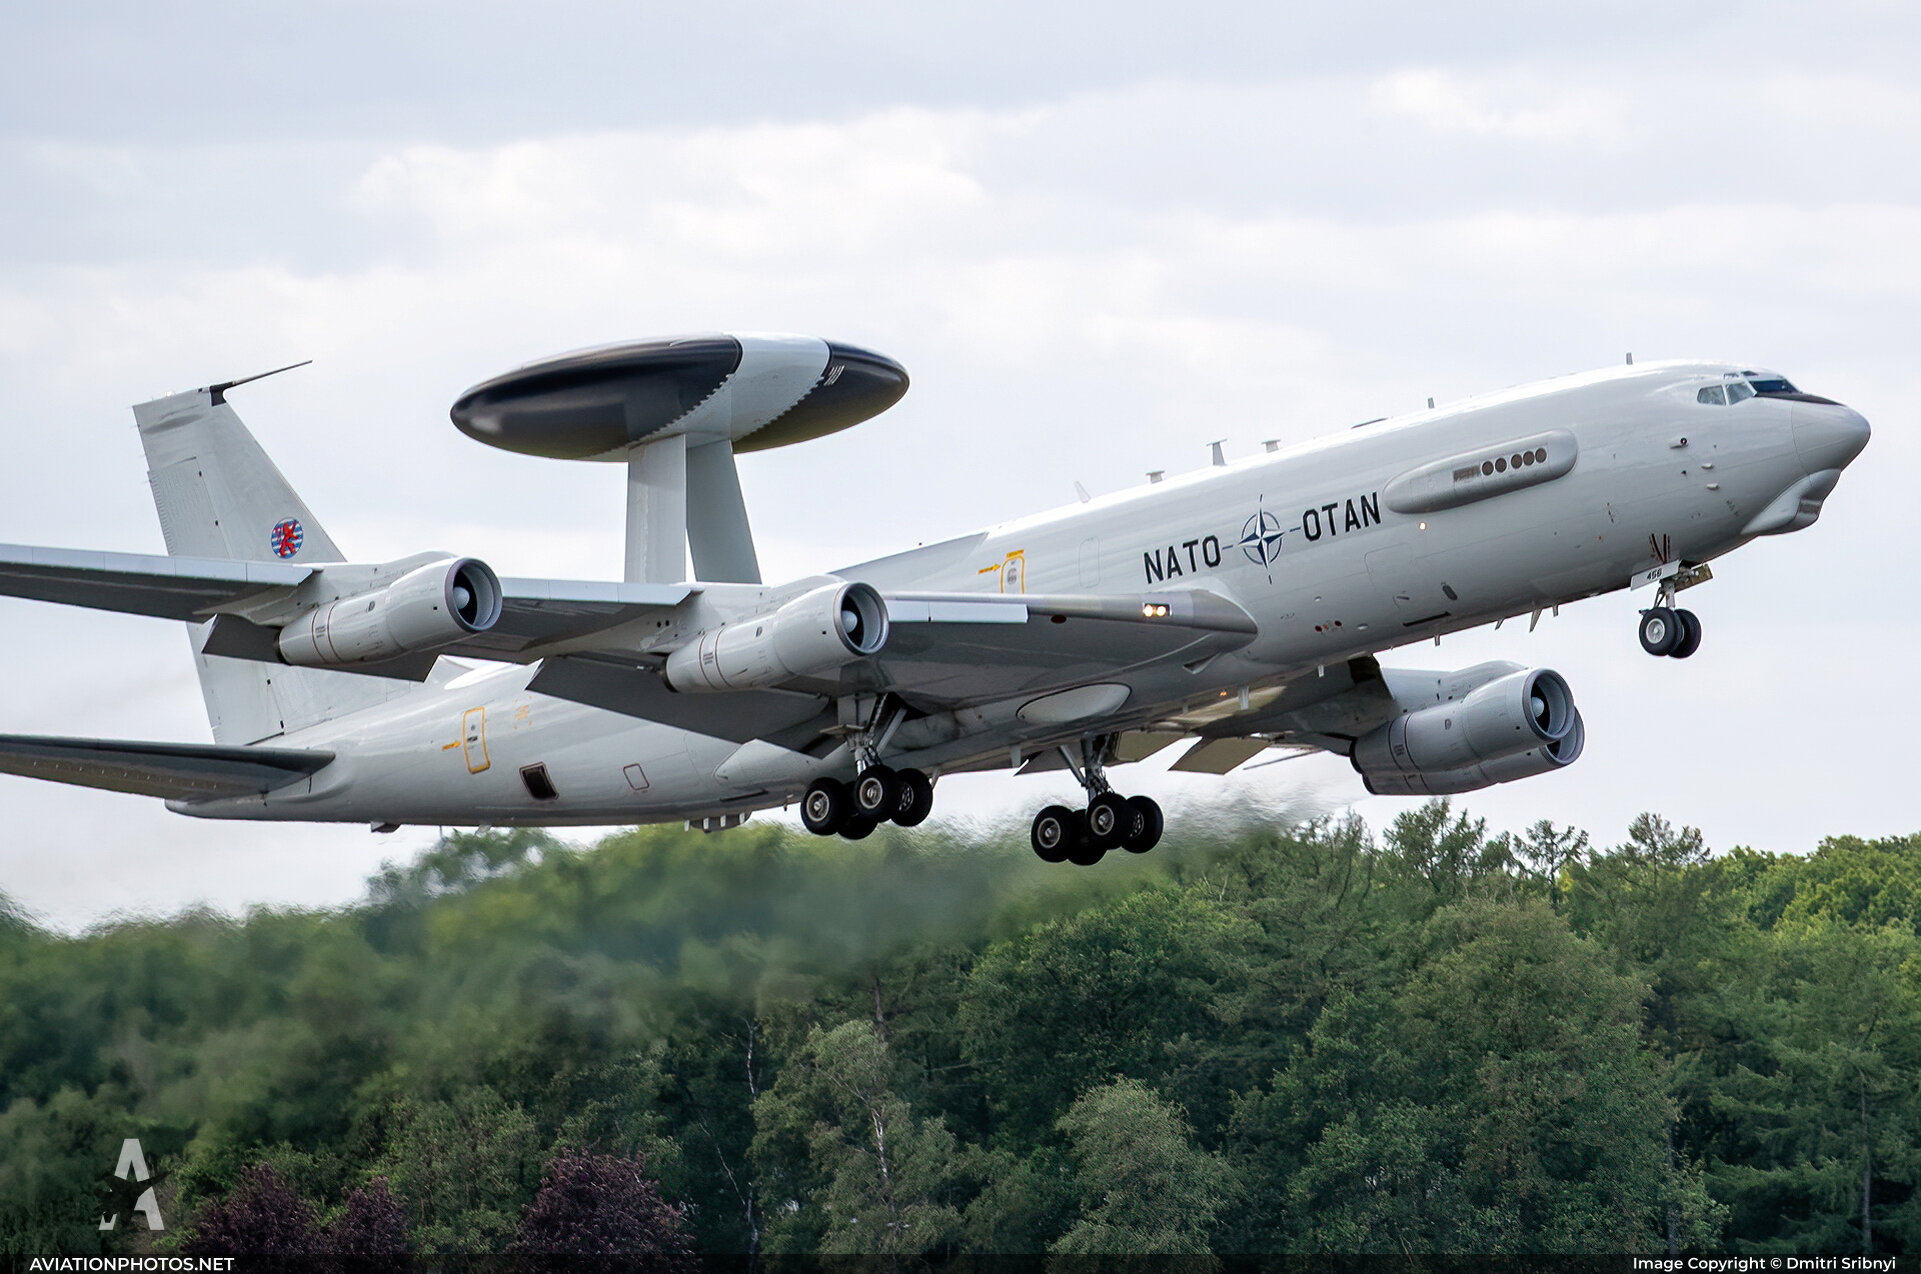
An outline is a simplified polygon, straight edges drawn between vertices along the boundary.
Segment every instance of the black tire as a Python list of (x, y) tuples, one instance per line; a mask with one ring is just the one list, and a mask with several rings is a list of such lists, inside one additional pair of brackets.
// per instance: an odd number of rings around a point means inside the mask
[(1682, 632), (1680, 638), (1669, 654), (1670, 658), (1687, 659), (1698, 650), (1702, 636), (1702, 624), (1696, 615), (1689, 610), (1683, 609), (1674, 612)]
[(851, 798), (846, 784), (832, 778), (821, 778), (810, 785), (801, 802), (801, 820), (806, 829), (817, 835), (829, 836), (841, 832), (852, 810)]
[(1086, 814), (1076, 810), (1072, 815), (1077, 839), (1075, 845), (1067, 855), (1067, 861), (1079, 866), (1090, 867), (1098, 864), (1107, 852), (1107, 847), (1097, 842), (1087, 831)]
[(1155, 847), (1161, 839), (1164, 829), (1164, 816), (1157, 802), (1145, 796), (1136, 796), (1128, 799), (1129, 808), (1136, 812), (1139, 820), (1135, 834), (1122, 842), (1124, 848), (1133, 853), (1145, 853)]
[(1111, 791), (1100, 794), (1090, 801), (1086, 811), (1087, 839), (1104, 849), (1117, 845), (1133, 830), (1135, 814), (1128, 805), (1127, 799)]
[(917, 769), (906, 769), (898, 772), (900, 799), (893, 817), (893, 822), (903, 827), (914, 827), (925, 821), (931, 812), (933, 801), (933, 784), (925, 773)]
[(860, 772), (852, 788), (852, 803), (856, 814), (879, 821), (890, 818), (900, 807), (900, 777), (892, 770), (882, 765), (873, 765)]
[(877, 820), (856, 814), (848, 819), (842, 828), (840, 833), (843, 838), (855, 841), (864, 839), (870, 835), (878, 825)]
[(1682, 630), (1673, 610), (1665, 607), (1654, 607), (1642, 612), (1639, 628), (1639, 640), (1645, 652), (1656, 657), (1669, 655), (1681, 640)]
[(1064, 862), (1078, 843), (1080, 835), (1076, 812), (1060, 805), (1051, 805), (1042, 809), (1035, 817), (1030, 832), (1030, 841), (1035, 854), (1045, 862), (1054, 863)]

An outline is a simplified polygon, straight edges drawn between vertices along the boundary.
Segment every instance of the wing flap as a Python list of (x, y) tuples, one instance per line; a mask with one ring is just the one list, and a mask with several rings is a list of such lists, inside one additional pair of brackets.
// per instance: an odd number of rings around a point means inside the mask
[(609, 654), (583, 654), (545, 660), (529, 683), (528, 690), (741, 744), (759, 738), (788, 747), (812, 741), (824, 726), (833, 725), (832, 705), (817, 695), (781, 690), (747, 690), (713, 694), (681, 694), (672, 690), (652, 667)]
[(1216, 738), (1201, 740), (1186, 752), (1170, 767), (1173, 771), (1224, 775), (1270, 747), (1269, 741), (1262, 739)]
[(251, 795), (269, 791), (315, 773), (335, 759), (330, 751), (87, 739), (48, 736), (0, 735), (0, 772), (113, 791), (184, 800)]
[(974, 704), (1114, 677), (1144, 667), (1171, 662), (1197, 662), (1248, 644), (1259, 631), (1256, 623), (1240, 606), (1216, 594), (1198, 590), (1123, 596), (885, 593), (892, 633), (882, 654), (844, 672), (842, 690), (891, 690), (920, 701), (948, 705)]

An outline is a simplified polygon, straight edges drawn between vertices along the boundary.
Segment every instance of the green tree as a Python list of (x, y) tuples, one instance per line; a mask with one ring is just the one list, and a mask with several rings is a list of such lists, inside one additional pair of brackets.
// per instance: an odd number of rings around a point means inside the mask
[[(777, 1155), (782, 1143), (803, 1142), (813, 1181), (803, 1204), (821, 1252), (897, 1256), (933, 1252), (953, 1243), (961, 1230), (961, 1215), (955, 1201), (956, 1185), (966, 1171), (959, 1146), (939, 1118), (919, 1118), (895, 1090), (894, 1064), (871, 1021), (852, 1021), (828, 1031), (813, 1029), (796, 1059), (773, 1088), (756, 1101), (755, 1114), (762, 1131), (755, 1144), (758, 1158)], [(770, 1210), (780, 1212), (787, 1201), (777, 1199)]]
[(1452, 802), (1442, 797), (1397, 814), (1384, 834), (1386, 856), (1398, 868), (1427, 887), (1423, 911), (1462, 898), (1478, 882), (1493, 878), (1505, 881), (1511, 864), (1505, 840), (1490, 840), (1485, 834), (1485, 821), (1453, 812)]
[[(95, 1255), (124, 1251), (150, 1239), (143, 1220), (130, 1213), (136, 1192), (112, 1178), (125, 1137), (140, 1138), (166, 1224), (176, 1224), (166, 1150), (177, 1141), (167, 1130), (129, 1111), (131, 1096), (117, 1085), (104, 1084), (90, 1093), (63, 1086), (42, 1103), (19, 1098), (0, 1114), (0, 1255), (23, 1256), (54, 1254)], [(116, 1228), (102, 1232), (97, 1225), (102, 1217), (118, 1213)]]
[(1137, 1080), (1121, 1079), (1083, 1094), (1058, 1122), (1075, 1164), (1082, 1215), (1050, 1249), (1060, 1254), (1208, 1254), (1208, 1230), (1234, 1195), (1232, 1173), (1223, 1158), (1196, 1148), (1184, 1114)]
[(1194, 891), (1158, 887), (1041, 927), (1028, 935), (991, 946), (975, 965), (959, 1009), (967, 1057), (975, 1063), (1006, 1132), (1028, 1147), (1040, 1141), (1079, 1092), (1116, 1074), (1155, 1080), (1193, 1060), (1196, 1043), (1218, 1038), (1223, 1026), (1215, 1008), (1246, 986), (1246, 954), (1261, 938), (1255, 925)]
[(1535, 884), (1549, 900), (1551, 909), (1558, 913), (1562, 911), (1572, 872), (1588, 862), (1590, 843), (1589, 833), (1572, 827), (1558, 827), (1550, 820), (1542, 819), (1533, 824), (1524, 835), (1504, 833), (1496, 839), (1499, 849), (1523, 876)]
[(396, 1111), (393, 1137), (380, 1166), (396, 1193), (414, 1209), (410, 1227), (419, 1250), (430, 1253), (503, 1251), (516, 1231), (523, 1207), (531, 1200), (538, 1180), (540, 1150), (533, 1120), (518, 1105), (509, 1105), (489, 1088), (462, 1089), (451, 1101), (403, 1102)]
[[(1236, 1127), (1244, 1142), (1272, 1147), (1269, 1161), (1294, 1161), (1287, 1197), (1296, 1241), (1321, 1251), (1647, 1251), (1666, 1202), (1686, 1185), (1666, 1165), (1665, 1134), (1670, 1115), (1660, 1057), (1640, 1046), (1638, 983), (1612, 972), (1541, 903), (1479, 900), (1439, 910), (1424, 928), (1425, 958), (1398, 989), (1345, 998), (1322, 1015), (1301, 1055), (1264, 1098), (1243, 1100)], [(1687, 1214), (1704, 1217), (1711, 1209), (1696, 1188)]]
[(1747, 1057), (1720, 1082), (1714, 1103), (1736, 1120), (1740, 1132), (1713, 1174), (1735, 1209), (1742, 1248), (1759, 1252), (1842, 1252), (1913, 1251), (1921, 1242), (1921, 1036), (1921, 939), (1904, 923), (1874, 928), (1824, 920), (1784, 924), (1767, 937), (1756, 983), (1734, 992), (1735, 1014), (1753, 1038)]

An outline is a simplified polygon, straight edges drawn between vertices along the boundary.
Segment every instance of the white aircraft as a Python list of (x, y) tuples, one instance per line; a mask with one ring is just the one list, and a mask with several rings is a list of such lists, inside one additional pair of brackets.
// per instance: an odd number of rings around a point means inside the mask
[(761, 583), (733, 455), (817, 438), (883, 411), (907, 390), (900, 365), (861, 349), (798, 336), (704, 336), (607, 347), (534, 363), (467, 391), (451, 415), (474, 439), (523, 453), (628, 464), (627, 579), (619, 583), (500, 578), (480, 560), (430, 552), (380, 564), (349, 564), (231, 409), (228, 382), (135, 406), (168, 557), (0, 546), (0, 594), (188, 621), (215, 741), (212, 745), (0, 736), (0, 771), (161, 797), (177, 812), (212, 818), (431, 824), (595, 824), (676, 819), (713, 831), (797, 799), (809, 830), (859, 839), (884, 819), (911, 826), (928, 816), (937, 777), (970, 769), (1070, 770), (1087, 792), (1086, 809), (1043, 808), (1031, 830), (1040, 857), (1091, 865), (1113, 846), (1144, 852), (1161, 836), (1160, 809), (1110, 787), (1107, 768), (1189, 740), (1175, 770), (1224, 773), (1275, 745), (1347, 755), (1372, 793), (1451, 794), (1561, 769), (1582, 753), (1583, 723), (1561, 675), (1502, 662), (1441, 674), (1381, 669), (1374, 652), (1630, 587), (1653, 588), (1638, 634), (1647, 653), (1685, 659), (1701, 642), (1701, 623), (1674, 596), (1709, 577), (1707, 562), (1756, 538), (1808, 527), (1870, 433), (1861, 415), (1772, 374), (1716, 362), (1629, 365), (1512, 389), (1174, 478), (780, 586)]

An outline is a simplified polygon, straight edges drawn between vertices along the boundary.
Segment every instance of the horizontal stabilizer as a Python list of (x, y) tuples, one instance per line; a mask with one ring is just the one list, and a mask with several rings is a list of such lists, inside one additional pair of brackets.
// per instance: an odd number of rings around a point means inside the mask
[(315, 773), (334, 760), (334, 753), (314, 750), (84, 739), (44, 736), (0, 735), (0, 772), (83, 786), (170, 799), (195, 800), (260, 794)]

